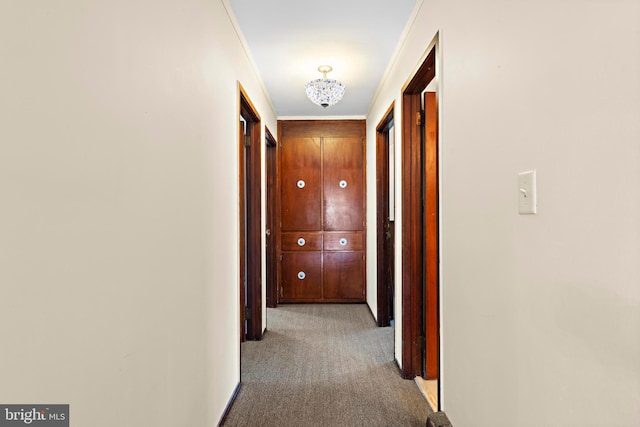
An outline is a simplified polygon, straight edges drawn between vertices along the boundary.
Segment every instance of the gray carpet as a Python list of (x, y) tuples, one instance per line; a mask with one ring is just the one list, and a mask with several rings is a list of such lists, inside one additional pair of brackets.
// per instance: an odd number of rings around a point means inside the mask
[(393, 329), (377, 328), (366, 305), (338, 304), (299, 305), (281, 305), (275, 309), (268, 309), (268, 330), (261, 342), (246, 342), (242, 344), (242, 387), (224, 425), (229, 426), (424, 426), (431, 409), (413, 381), (402, 379), (393, 357)]

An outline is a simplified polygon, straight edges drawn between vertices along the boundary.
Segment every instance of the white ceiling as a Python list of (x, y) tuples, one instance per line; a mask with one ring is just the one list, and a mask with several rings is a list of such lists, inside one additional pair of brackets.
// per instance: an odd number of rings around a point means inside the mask
[[(226, 0), (229, 4), (279, 117), (364, 116), (367, 112), (374, 95), (418, 0), (326, 0), (318, 3), (305, 0)], [(305, 85), (308, 81), (323, 77), (316, 69), (325, 64), (334, 67), (327, 77), (342, 81), (347, 88), (342, 101), (325, 109), (310, 102), (305, 95)]]

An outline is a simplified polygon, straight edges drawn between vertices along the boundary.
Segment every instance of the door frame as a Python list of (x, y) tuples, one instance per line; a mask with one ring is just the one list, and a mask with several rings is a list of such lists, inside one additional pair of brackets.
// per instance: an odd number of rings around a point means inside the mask
[[(261, 287), (262, 277), (261, 265), (262, 261), (262, 244), (261, 221), (262, 217), (261, 194), (262, 177), (261, 172), (261, 119), (254, 106), (241, 84), (238, 81), (238, 97), (239, 173), (239, 247), (240, 271), (239, 275), (240, 299), (240, 312), (241, 340), (262, 340), (262, 291)], [(246, 135), (241, 126), (241, 117), (245, 119), (247, 128)], [(245, 294), (245, 280), (247, 285)], [(245, 315), (245, 306), (248, 312)]]
[(278, 267), (279, 240), (278, 220), (279, 216), (278, 205), (279, 190), (278, 181), (278, 150), (277, 141), (267, 127), (265, 127), (266, 171), (266, 228), (265, 232), (266, 246), (266, 306), (270, 308), (277, 308), (278, 300)]
[[(425, 295), (432, 295), (432, 289), (424, 289), (427, 285), (436, 287), (435, 295), (439, 295), (439, 271), (425, 268), (425, 261), (426, 253), (425, 230), (430, 228), (430, 224), (426, 224), (422, 206), (423, 202), (425, 170), (424, 165), (425, 157), (423, 135), (421, 123), (425, 120), (422, 111), (422, 94), (428, 85), (436, 76), (437, 37), (429, 47), (427, 56), (414, 74), (402, 88), (402, 292), (403, 319), (402, 324), (402, 377), (411, 378), (424, 375), (424, 350), (426, 346), (425, 327)], [(435, 317), (439, 321), (436, 327), (437, 333), (438, 355), (440, 338), (439, 311)], [(435, 156), (436, 168), (430, 169), (430, 175), (434, 170), (437, 178), (438, 152)], [(437, 236), (435, 256), (439, 256), (439, 236)], [(439, 218), (431, 218), (437, 228), (439, 231)], [(436, 192), (436, 203), (440, 197)], [(436, 257), (436, 265), (440, 264)], [(432, 250), (428, 253), (433, 256)]]
[(394, 260), (395, 256), (392, 243), (392, 236), (386, 226), (389, 221), (389, 183), (390, 179), (389, 156), (389, 131), (393, 122), (395, 102), (393, 102), (383, 116), (376, 129), (376, 220), (377, 250), (377, 325), (381, 327), (390, 326), (391, 314), (390, 306), (391, 302), (391, 294), (388, 285), (388, 278), (391, 277), (389, 259)]

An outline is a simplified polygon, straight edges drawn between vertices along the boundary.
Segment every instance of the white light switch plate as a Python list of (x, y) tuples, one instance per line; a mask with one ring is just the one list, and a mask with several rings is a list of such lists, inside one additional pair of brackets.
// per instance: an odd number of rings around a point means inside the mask
[(518, 190), (519, 210), (519, 214), (537, 214), (536, 181), (536, 170), (524, 172), (518, 174)]

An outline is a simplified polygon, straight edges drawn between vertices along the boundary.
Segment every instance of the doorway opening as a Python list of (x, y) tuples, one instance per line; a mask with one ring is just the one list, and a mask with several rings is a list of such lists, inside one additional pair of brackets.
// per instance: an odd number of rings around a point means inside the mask
[(262, 308), (261, 273), (262, 246), (261, 235), (261, 143), (261, 123), (260, 118), (242, 86), (238, 83), (239, 93), (239, 216), (240, 301), (240, 340), (260, 340), (262, 336)]
[(272, 133), (265, 127), (266, 169), (266, 268), (266, 306), (270, 308), (277, 308), (278, 298), (277, 291), (278, 287), (277, 283), (278, 251), (278, 232), (277, 228), (278, 208), (278, 195), (277, 176), (278, 166), (277, 143)]
[[(403, 89), (402, 102), (403, 115), (402, 126), (402, 157), (403, 243), (402, 267), (403, 309), (403, 341), (402, 345), (403, 377), (408, 378), (416, 377), (430, 381), (433, 390), (434, 381), (438, 381), (440, 370), (439, 245), (439, 191), (438, 100), (436, 70), (437, 36), (423, 62)], [(435, 400), (435, 410), (439, 409), (440, 387), (435, 383), (436, 394), (430, 401)]]
[(387, 111), (376, 129), (376, 174), (377, 216), (376, 220), (377, 232), (377, 321), (379, 327), (389, 326), (393, 324), (395, 312), (394, 305), (396, 300), (394, 296), (395, 292), (394, 278), (395, 274), (395, 143), (394, 110), (394, 104), (392, 104)]

